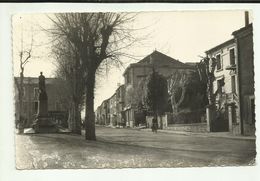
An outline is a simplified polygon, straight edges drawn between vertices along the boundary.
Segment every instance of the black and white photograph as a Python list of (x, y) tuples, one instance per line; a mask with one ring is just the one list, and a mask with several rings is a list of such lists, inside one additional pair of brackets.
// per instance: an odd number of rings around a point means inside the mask
[(201, 168), (200, 172), (207, 168), (241, 168), (248, 169), (257, 167), (257, 124), (256, 63), (255, 11), (249, 8), (229, 9), (206, 9), (154, 11), (150, 10), (130, 10), (114, 11), (108, 8), (79, 11), (56, 11), (54, 7), (51, 11), (24, 11), (9, 14), (10, 34), (10, 46), (11, 86), (10, 96), (12, 108), (9, 123), (12, 127), (14, 170), (20, 172), (74, 170), (123, 170), (131, 170), (152, 169), (148, 173), (156, 169), (186, 169)]
[(12, 17), (14, 79), (15, 87), (16, 169), (85, 168), (122, 168), (230, 166), (254, 165), (256, 153), (255, 138), (255, 113), (253, 39), (253, 23), (250, 11), (183, 11), (181, 12), (140, 12), (134, 13), (114, 12), (34, 14), (17, 14)]

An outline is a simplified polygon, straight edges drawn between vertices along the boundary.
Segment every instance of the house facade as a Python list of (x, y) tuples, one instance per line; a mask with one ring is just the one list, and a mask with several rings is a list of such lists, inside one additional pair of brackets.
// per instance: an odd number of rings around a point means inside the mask
[[(232, 33), (233, 38), (207, 51), (206, 52), (207, 56), (216, 58), (215, 80), (213, 84), (213, 93), (220, 87), (220, 91), (216, 97), (216, 106), (218, 110), (222, 111), (223, 115), (220, 125), (217, 129), (217, 131), (228, 131), (236, 135), (240, 134), (247, 135), (254, 135), (255, 129), (255, 121), (254, 98), (254, 82), (253, 49), (253, 44), (252, 23)], [(221, 86), (223, 81), (224, 85)]]
[(125, 85), (121, 85), (117, 88), (116, 93), (116, 111), (117, 117), (116, 115), (117, 120), (116, 125), (119, 126), (126, 126), (126, 124), (125, 115), (123, 111), (124, 111), (125, 99)]
[(239, 126), (240, 130), (240, 134), (247, 135), (255, 135), (255, 96), (254, 91), (255, 93), (254, 86), (254, 61), (253, 38), (253, 24), (246, 24), (246, 26), (232, 33), (234, 37), (236, 43), (237, 53), (237, 66), (239, 90), (240, 113), (241, 122)]
[[(32, 123), (35, 119), (37, 114), (38, 106), (38, 96), (39, 92), (38, 83), (38, 77), (24, 77), (24, 92), (22, 104), (22, 108), (23, 110), (21, 111), (22, 115), (21, 115), (24, 121), (26, 127), (30, 127)], [(48, 110), (49, 114), (58, 119), (62, 119), (63, 120), (59, 120), (59, 124), (63, 124), (64, 126), (64, 120), (66, 116), (66, 112), (61, 100), (60, 97), (61, 94), (59, 84), (56, 84), (57, 79), (53, 78), (46, 78), (45, 81), (46, 86), (46, 90), (48, 97)], [(19, 118), (19, 108), (18, 89), (16, 85), (14, 86), (15, 90), (15, 97), (14, 95), (15, 103), (15, 120), (17, 121)], [(19, 83), (19, 77), (15, 77), (15, 81)]]
[(109, 125), (110, 123), (110, 110), (109, 99), (107, 99), (102, 102), (100, 106), (98, 106), (95, 112), (96, 124), (103, 125)]
[(124, 103), (125, 89), (124, 85), (120, 85), (112, 96), (106, 100), (104, 100), (100, 106), (98, 106), (95, 112), (96, 118), (96, 123), (100, 125), (120, 126), (125, 126), (125, 118), (123, 113)]
[[(236, 70), (237, 60), (237, 50), (236, 46), (235, 39), (231, 39), (205, 52), (209, 58), (216, 57), (216, 66), (214, 74), (215, 76), (215, 80), (213, 84), (213, 94), (219, 89), (220, 90), (216, 97), (216, 106), (218, 110), (222, 112), (222, 116), (219, 121), (217, 125), (216, 131), (227, 131), (236, 132), (235, 125), (239, 124), (240, 120), (239, 111), (238, 88), (238, 75)], [(224, 82), (224, 85), (221, 83)]]

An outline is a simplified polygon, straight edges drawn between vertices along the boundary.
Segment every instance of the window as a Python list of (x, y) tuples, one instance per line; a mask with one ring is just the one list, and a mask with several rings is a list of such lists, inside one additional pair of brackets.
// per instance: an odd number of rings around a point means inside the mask
[(255, 124), (255, 100), (254, 96), (249, 96), (248, 103), (248, 123), (251, 124)]
[(60, 111), (60, 107), (61, 107), (59, 102), (57, 101), (55, 101), (55, 109), (56, 111)]
[(221, 60), (220, 54), (219, 53), (216, 57), (217, 69), (218, 70), (222, 69)]
[(230, 60), (230, 65), (235, 65), (235, 53), (234, 48), (233, 48), (229, 50)]
[(235, 106), (232, 106), (231, 110), (232, 118), (232, 123), (237, 123), (237, 114)]
[(225, 83), (224, 82), (224, 78), (220, 78), (222, 79), (217, 80), (217, 88), (220, 94), (224, 92), (223, 89)]
[(23, 99), (25, 99), (26, 93), (26, 87), (24, 85), (22, 95)]
[(36, 114), (38, 111), (38, 102), (34, 102), (34, 113)]
[(255, 100), (253, 97), (250, 101), (251, 115), (252, 124), (255, 124)]
[(236, 81), (235, 76), (231, 76), (231, 83), (232, 89), (232, 93), (236, 93)]
[(39, 92), (39, 88), (34, 88), (34, 98), (37, 99), (38, 97)]
[(131, 78), (129, 74), (130, 73), (127, 73), (126, 78), (127, 85), (128, 84), (132, 83), (131, 82)]

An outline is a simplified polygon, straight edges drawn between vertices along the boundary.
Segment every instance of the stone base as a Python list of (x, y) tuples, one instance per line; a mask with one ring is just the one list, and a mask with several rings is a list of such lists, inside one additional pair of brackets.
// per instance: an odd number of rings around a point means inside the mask
[(32, 126), (35, 131), (35, 133), (57, 133), (58, 131), (58, 129), (55, 123), (53, 123), (51, 119), (48, 117), (40, 117), (36, 119)]

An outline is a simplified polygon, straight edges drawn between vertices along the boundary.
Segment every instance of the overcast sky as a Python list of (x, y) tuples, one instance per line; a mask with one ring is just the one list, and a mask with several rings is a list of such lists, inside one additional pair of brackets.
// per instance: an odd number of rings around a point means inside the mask
[[(140, 13), (137, 17), (135, 22), (131, 26), (138, 29), (143, 28), (135, 32), (134, 36), (147, 38), (145, 40), (126, 50), (127, 53), (134, 55), (141, 60), (142, 58), (156, 50), (183, 62), (197, 62), (200, 60), (199, 55), (203, 56), (205, 51), (231, 38), (231, 33), (236, 30), (244, 26), (244, 11), (180, 11), (178, 12), (150, 12)], [(30, 44), (33, 31), (33, 57), (30, 62), (26, 65), (25, 72), (25, 76), (35, 77), (39, 76), (39, 72), (42, 71), (46, 77), (53, 77), (55, 69), (54, 65), (55, 61), (51, 56), (50, 44), (50, 39), (47, 35), (40, 27), (51, 28), (51, 23), (45, 14), (24, 14), (22, 15), (15, 15), (13, 18), (13, 58), (14, 66), (13, 68), (15, 77), (19, 74), (19, 51), (21, 48), (21, 37), (23, 37), (23, 42), (25, 49)], [(102, 103), (103, 100), (109, 98), (114, 92), (117, 87), (118, 83), (123, 83), (123, 78), (122, 74), (127, 66), (131, 63), (137, 62), (139, 60), (126, 58), (122, 57), (123, 67), (119, 68), (114, 67), (102, 75), (98, 76), (95, 97), (95, 108)], [(252, 22), (251, 12), (250, 14), (250, 22)]]

